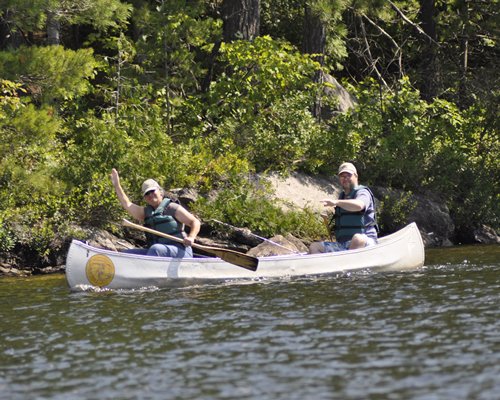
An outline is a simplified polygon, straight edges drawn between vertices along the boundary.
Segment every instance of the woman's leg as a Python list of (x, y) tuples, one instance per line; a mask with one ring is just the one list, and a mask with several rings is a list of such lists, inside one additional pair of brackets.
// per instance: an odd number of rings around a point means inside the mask
[(147, 256), (152, 256), (169, 257), (176, 258), (193, 257), (192, 247), (186, 247), (181, 244), (155, 244), (147, 250)]

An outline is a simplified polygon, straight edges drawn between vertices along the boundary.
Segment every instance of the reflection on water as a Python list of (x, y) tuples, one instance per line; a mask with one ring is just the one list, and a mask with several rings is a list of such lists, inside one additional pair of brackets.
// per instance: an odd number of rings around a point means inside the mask
[(500, 263), (500, 245), (472, 245), (470, 246), (459, 246), (447, 248), (437, 248), (427, 249), (425, 254), (426, 258), (425, 265), (467, 265), (471, 264), (484, 265), (492, 265)]
[(359, 273), (287, 280), (265, 280), (251, 284), (238, 282), (163, 289), (70, 293), (62, 275), (25, 279), (0, 278), (0, 313), (2, 338), (0, 349), (0, 397), (8, 399), (118, 399), (262, 399), (496, 399), (500, 386), (500, 265), (498, 247), (468, 250), (449, 249), (427, 253), (426, 267), (411, 273)]

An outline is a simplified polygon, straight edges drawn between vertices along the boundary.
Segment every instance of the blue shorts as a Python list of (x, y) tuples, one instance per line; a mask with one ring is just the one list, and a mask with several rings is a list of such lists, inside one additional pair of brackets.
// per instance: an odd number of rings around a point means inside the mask
[(153, 256), (167, 257), (178, 258), (183, 258), (185, 257), (192, 258), (193, 254), (192, 247), (185, 247), (184, 245), (175, 243), (171, 244), (165, 244), (157, 243), (146, 249), (142, 248), (129, 249), (122, 251), (130, 254), (135, 254)]
[[(351, 242), (349, 239), (349, 241), (343, 242), (329, 242), (327, 241), (323, 242), (324, 248), (324, 252), (335, 252), (349, 250), (349, 249)], [(378, 244), (377, 243), (376, 239), (367, 236), (366, 238), (366, 242), (365, 247), (374, 246), (372, 245)]]

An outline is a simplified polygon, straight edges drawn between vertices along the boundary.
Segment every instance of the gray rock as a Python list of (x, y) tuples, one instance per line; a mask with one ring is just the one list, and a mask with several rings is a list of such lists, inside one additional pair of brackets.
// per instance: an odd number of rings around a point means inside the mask
[(488, 226), (484, 225), (482, 225), (482, 226), (474, 230), (473, 233), (474, 238), (478, 243), (485, 244), (500, 244), (500, 237), (494, 229)]
[(294, 238), (290, 235), (286, 238), (281, 235), (277, 235), (263, 242), (257, 246), (251, 249), (246, 254), (257, 257), (271, 256), (275, 255), (296, 254), (308, 251), (307, 248), (299, 239)]

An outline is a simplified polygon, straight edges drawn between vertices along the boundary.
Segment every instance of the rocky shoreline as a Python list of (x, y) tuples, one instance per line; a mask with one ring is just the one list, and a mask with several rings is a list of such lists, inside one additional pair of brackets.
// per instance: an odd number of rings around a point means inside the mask
[[(404, 192), (377, 187), (372, 187), (376, 199), (396, 202), (403, 198), (414, 205), (405, 223), (394, 222), (392, 229), (396, 230), (409, 222), (416, 222), (421, 234), (426, 248), (451, 246), (459, 244), (454, 242), (455, 227), (449, 211), (446, 206), (430, 196), (412, 195), (406, 196)], [(219, 221), (203, 221), (198, 241), (201, 245), (218, 246), (244, 252), (257, 256), (287, 253), (286, 249), (302, 252), (307, 251), (307, 243), (290, 235), (286, 237), (278, 236), (268, 239), (257, 236), (248, 230), (230, 226)], [(268, 178), (275, 192), (276, 202), (285, 208), (311, 208), (319, 213), (321, 209), (320, 200), (329, 197), (337, 197), (340, 189), (336, 178), (312, 177), (298, 173), (285, 178), (275, 175)], [(64, 272), (66, 253), (72, 238), (59, 238), (54, 248), (59, 249), (51, 259), (42, 260), (27, 253), (23, 248), (17, 248), (0, 260), (0, 276), (26, 276), (38, 274), (59, 273)], [(77, 228), (83, 235), (88, 243), (94, 246), (118, 251), (125, 248), (144, 245), (144, 238), (141, 232), (124, 229), (120, 237), (104, 230)], [(469, 232), (469, 243), (500, 244), (500, 237), (491, 227), (483, 226), (473, 232)], [(195, 199), (196, 194), (189, 191), (178, 191), (178, 196), (181, 202), (189, 207), (189, 203)]]

